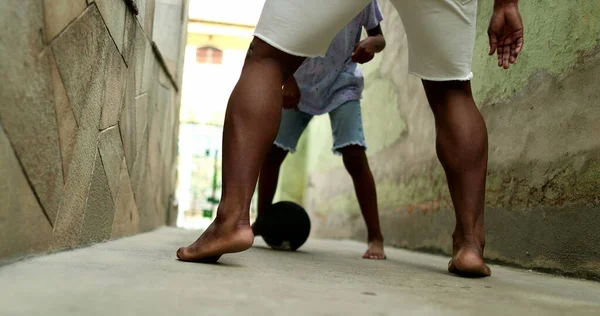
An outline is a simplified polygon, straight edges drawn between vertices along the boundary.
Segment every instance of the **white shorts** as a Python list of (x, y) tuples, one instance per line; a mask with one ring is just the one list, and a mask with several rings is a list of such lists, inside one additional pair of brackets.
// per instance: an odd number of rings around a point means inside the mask
[[(475, 39), (477, 11), (477, 0), (390, 0), (398, 11), (406, 32), (409, 48), (409, 71), (423, 79), (435, 81), (468, 80), (472, 78), (471, 65)], [(368, 0), (266, 0), (261, 16), (255, 31), (255, 36), (284, 52), (297, 56), (312, 57), (324, 56), (331, 42), (337, 33), (371, 2)]]

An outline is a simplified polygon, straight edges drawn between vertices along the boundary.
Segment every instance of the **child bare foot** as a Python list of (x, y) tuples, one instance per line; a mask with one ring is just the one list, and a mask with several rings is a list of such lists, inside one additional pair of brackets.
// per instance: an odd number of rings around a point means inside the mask
[(386, 259), (386, 256), (384, 252), (383, 245), (383, 241), (381, 240), (373, 240), (368, 243), (368, 248), (364, 255), (362, 257), (363, 259), (367, 259), (382, 260)]
[(244, 224), (235, 223), (231, 224), (226, 223), (215, 220), (209, 227), (194, 243), (187, 247), (182, 247), (178, 249), (177, 256), (180, 260), (207, 263), (215, 263), (222, 254), (240, 252), (248, 249), (253, 245), (254, 236), (248, 223)]

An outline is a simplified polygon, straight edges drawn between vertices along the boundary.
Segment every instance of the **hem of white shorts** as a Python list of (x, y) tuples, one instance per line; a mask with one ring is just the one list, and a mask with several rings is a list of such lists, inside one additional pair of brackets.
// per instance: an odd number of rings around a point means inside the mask
[(276, 142), (273, 143), (273, 144), (281, 149), (293, 154), (294, 153), (296, 152), (296, 149), (289, 147), (283, 145)]
[(333, 147), (332, 150), (335, 155), (340, 156), (342, 155), (342, 152), (340, 151), (339, 150), (345, 147), (353, 145), (357, 145), (363, 147), (365, 151), (368, 149), (368, 148), (364, 142), (352, 141), (353, 142), (349, 142), (339, 145)]
[(440, 82), (449, 81), (468, 81), (472, 80), (473, 76), (473, 72), (470, 72), (468, 76), (464, 77), (456, 77), (436, 78), (421, 75), (415, 72), (410, 71), (409, 73), (418, 77), (423, 80)]
[(270, 45), (278, 49), (279, 50), (291, 55), (302, 57), (312, 58), (317, 57), (321, 57), (324, 55), (319, 55), (302, 53), (296, 52), (289, 49), (285, 48), (278, 44), (273, 40), (264, 35), (261, 34), (255, 31), (254, 36), (259, 38)]

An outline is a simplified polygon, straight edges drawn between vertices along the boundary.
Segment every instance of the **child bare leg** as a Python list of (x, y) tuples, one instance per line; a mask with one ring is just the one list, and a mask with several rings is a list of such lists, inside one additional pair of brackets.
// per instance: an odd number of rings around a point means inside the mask
[(262, 217), (268, 210), (271, 207), (278, 183), (278, 180), (280, 168), (287, 155), (287, 151), (284, 150), (273, 144), (262, 166), (260, 173), (258, 185), (258, 209), (256, 220), (252, 227), (255, 236), (260, 236), (260, 232), (259, 225)]
[(362, 257), (366, 259), (386, 259), (384, 251), (383, 240), (383, 235), (381, 231), (378, 214), (378, 209), (376, 189), (374, 180), (368, 162), (364, 147), (355, 145), (351, 145), (341, 149), (344, 165), (351, 177), (354, 185), (355, 191), (363, 217), (367, 226), (368, 238), (368, 249)]

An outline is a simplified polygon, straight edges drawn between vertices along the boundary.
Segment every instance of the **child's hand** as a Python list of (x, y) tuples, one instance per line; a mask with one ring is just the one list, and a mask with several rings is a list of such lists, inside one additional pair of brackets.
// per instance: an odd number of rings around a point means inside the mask
[(298, 112), (298, 105), (300, 100), (301, 94), (298, 85), (293, 75), (285, 84), (283, 88), (283, 102), (282, 107), (285, 109), (294, 109)]
[(372, 60), (374, 56), (377, 51), (377, 44), (373, 37), (368, 37), (355, 45), (354, 53), (352, 55), (352, 61), (362, 64), (366, 63)]
[(362, 64), (366, 63), (372, 60), (375, 54), (380, 52), (386, 47), (386, 42), (384, 36), (380, 33), (378, 34), (374, 34), (369, 36), (355, 45), (354, 53), (352, 55), (352, 61)]

